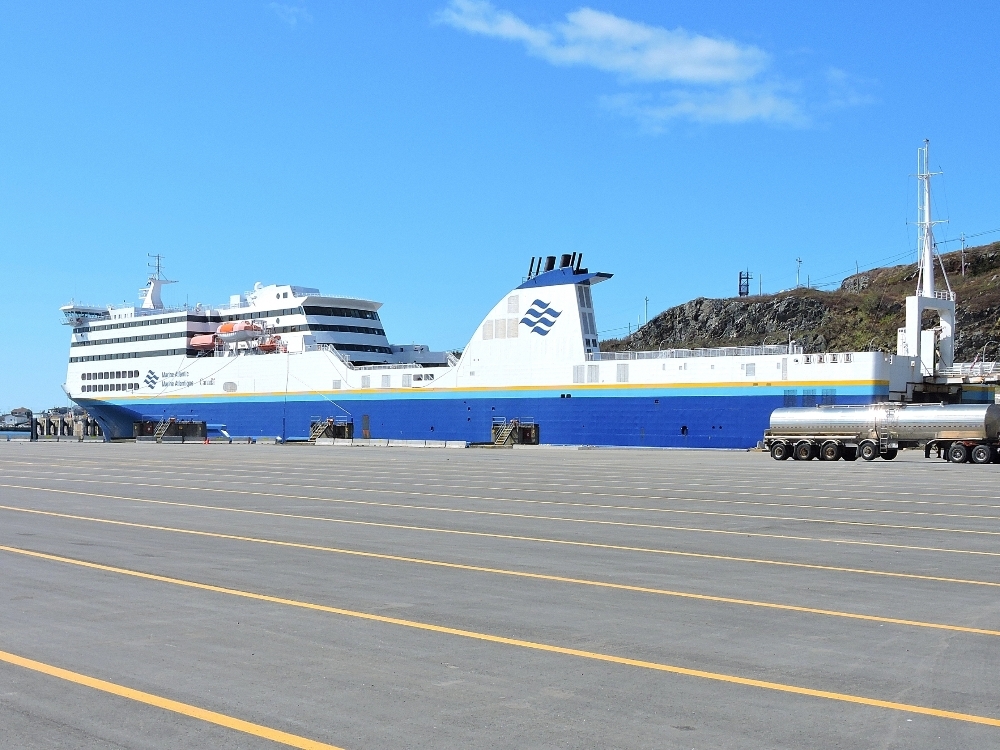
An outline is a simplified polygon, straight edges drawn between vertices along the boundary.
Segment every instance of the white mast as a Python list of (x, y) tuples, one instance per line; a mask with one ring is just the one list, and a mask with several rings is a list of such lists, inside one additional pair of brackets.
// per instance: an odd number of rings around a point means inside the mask
[(918, 206), (918, 230), (920, 254), (919, 267), (919, 277), (922, 283), (918, 285), (918, 294), (927, 297), (933, 297), (935, 292), (933, 261), (933, 222), (931, 216), (931, 175), (929, 171), (929, 140), (925, 139), (923, 148), (918, 148), (917, 170)]
[[(897, 354), (918, 358), (920, 363), (921, 375), (934, 376), (941, 367), (950, 367), (954, 360), (955, 300), (942, 263), (942, 273), (948, 290), (939, 292), (935, 289), (934, 260), (937, 255), (932, 226), (942, 222), (932, 220), (930, 178), (938, 173), (929, 172), (929, 140), (925, 139), (922, 147), (918, 149), (917, 177), (918, 181), (918, 240), (919, 248), (918, 277), (916, 295), (906, 298), (906, 327), (899, 330), (897, 338)], [(926, 309), (938, 313), (939, 323), (934, 329), (922, 330), (923, 313)]]
[(148, 256), (154, 258), (154, 262), (148, 264), (152, 270), (147, 287), (139, 291), (140, 297), (143, 301), (141, 309), (163, 309), (164, 306), (162, 302), (160, 291), (163, 285), (175, 283), (174, 281), (167, 280), (163, 274), (162, 269), (162, 256), (158, 254)]

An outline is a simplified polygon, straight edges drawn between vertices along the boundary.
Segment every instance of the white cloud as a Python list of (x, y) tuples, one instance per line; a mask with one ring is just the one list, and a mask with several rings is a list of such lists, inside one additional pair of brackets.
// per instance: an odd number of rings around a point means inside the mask
[(826, 107), (835, 109), (858, 106), (874, 103), (875, 99), (871, 96), (860, 91), (861, 87), (869, 88), (873, 82), (857, 80), (841, 69), (831, 67), (827, 69), (825, 76), (828, 87)]
[[(648, 130), (661, 130), (669, 121), (681, 119), (702, 123), (740, 123), (754, 121), (800, 127), (810, 123), (798, 92), (771, 73), (772, 57), (758, 47), (723, 38), (649, 25), (586, 7), (568, 13), (562, 21), (546, 24), (532, 24), (512, 13), (498, 8), (486, 0), (453, 0), (435, 15), (435, 21), (463, 31), (519, 43), (531, 54), (559, 66), (585, 66), (620, 76), (620, 82), (633, 91), (603, 98), (600, 103), (607, 108), (634, 119)], [(846, 84), (846, 75), (832, 69), (826, 77), (831, 98), (841, 107), (861, 103)], [(636, 85), (669, 84), (669, 90), (635, 93)]]
[(690, 90), (678, 89), (662, 93), (658, 96), (627, 94), (603, 97), (601, 102), (604, 107), (637, 120), (646, 129), (653, 132), (662, 131), (666, 123), (676, 119), (715, 124), (732, 124), (755, 120), (770, 123), (801, 127), (809, 124), (809, 118), (795, 101), (775, 87), (738, 85), (716, 90)]
[(567, 13), (565, 21), (545, 27), (533, 26), (512, 14), (498, 9), (484, 0), (452, 0), (448, 7), (437, 13), (437, 21), (465, 31), (523, 43), (531, 53), (558, 65), (587, 65), (604, 71), (618, 73), (642, 81), (669, 81), (702, 84), (734, 83), (750, 79), (767, 67), (770, 56), (756, 47), (691, 33), (682, 29), (666, 29), (628, 20), (611, 14), (587, 8)]
[(307, 8), (300, 5), (291, 5), (275, 2), (271, 2), (268, 6), (281, 20), (293, 28), (297, 25), (299, 21), (307, 22), (311, 22), (313, 19)]

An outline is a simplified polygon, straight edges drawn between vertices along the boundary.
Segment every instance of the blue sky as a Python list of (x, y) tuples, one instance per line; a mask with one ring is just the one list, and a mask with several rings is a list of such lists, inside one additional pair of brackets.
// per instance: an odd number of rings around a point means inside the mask
[(303, 2), (126, 3), (5, 3), (0, 10), (0, 307), (7, 331), (0, 377), (0, 409), (66, 403), (62, 392), (69, 337), (57, 309), (71, 298), (96, 304), (132, 301), (145, 279), (147, 252), (166, 255), (169, 303), (219, 302), (259, 281), (302, 284), (384, 301), (383, 318), (391, 340), (461, 348), (490, 306), (526, 273), (530, 256), (584, 251), (586, 266), (616, 274), (595, 291), (601, 330), (634, 324), (648, 295), (651, 314), (696, 296), (733, 296), (738, 271), (748, 267), (770, 292), (795, 284), (795, 257), (802, 257), (802, 278), (829, 280), (913, 249), (916, 148), (930, 137), (932, 165), (946, 172), (935, 184), (940, 240), (1000, 227), (1000, 120), (995, 39), (1000, 7), (989, 3), (616, 2), (477, 2), (333, 3)]

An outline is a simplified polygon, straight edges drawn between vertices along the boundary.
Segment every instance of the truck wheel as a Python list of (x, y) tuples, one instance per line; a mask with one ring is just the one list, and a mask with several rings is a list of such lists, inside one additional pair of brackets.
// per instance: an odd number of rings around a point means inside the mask
[(974, 464), (986, 464), (990, 462), (992, 457), (992, 453), (990, 446), (981, 444), (974, 447), (971, 452), (971, 459)]
[(770, 450), (771, 457), (776, 460), (781, 461), (787, 460), (790, 455), (790, 448), (788, 444), (780, 441), (772, 443)]
[(860, 443), (858, 447), (858, 454), (864, 461), (874, 461), (879, 455), (879, 449), (877, 444), (870, 440), (865, 440)]
[(889, 449), (882, 455), (883, 460), (893, 460), (897, 457), (898, 453), (898, 449)]
[(963, 463), (968, 460), (969, 452), (966, 446), (962, 443), (956, 442), (949, 447), (947, 456), (949, 461), (955, 463)]
[(842, 457), (842, 447), (837, 441), (826, 441), (821, 446), (819, 454), (820, 460), (827, 461), (836, 461)]
[(815, 447), (813, 444), (807, 441), (801, 441), (795, 445), (793, 453), (794, 460), (805, 461), (810, 460), (814, 457)]
[(850, 447), (844, 446), (842, 453), (842, 459), (846, 461), (856, 461), (858, 456), (858, 451), (857, 447)]

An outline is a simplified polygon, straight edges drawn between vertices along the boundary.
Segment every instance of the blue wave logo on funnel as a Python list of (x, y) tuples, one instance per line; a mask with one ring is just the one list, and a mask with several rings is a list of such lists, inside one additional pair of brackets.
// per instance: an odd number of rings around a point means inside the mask
[(555, 310), (549, 306), (549, 303), (536, 299), (525, 313), (525, 317), (520, 320), (520, 323), (525, 325), (534, 333), (544, 336), (548, 334), (562, 312)]

